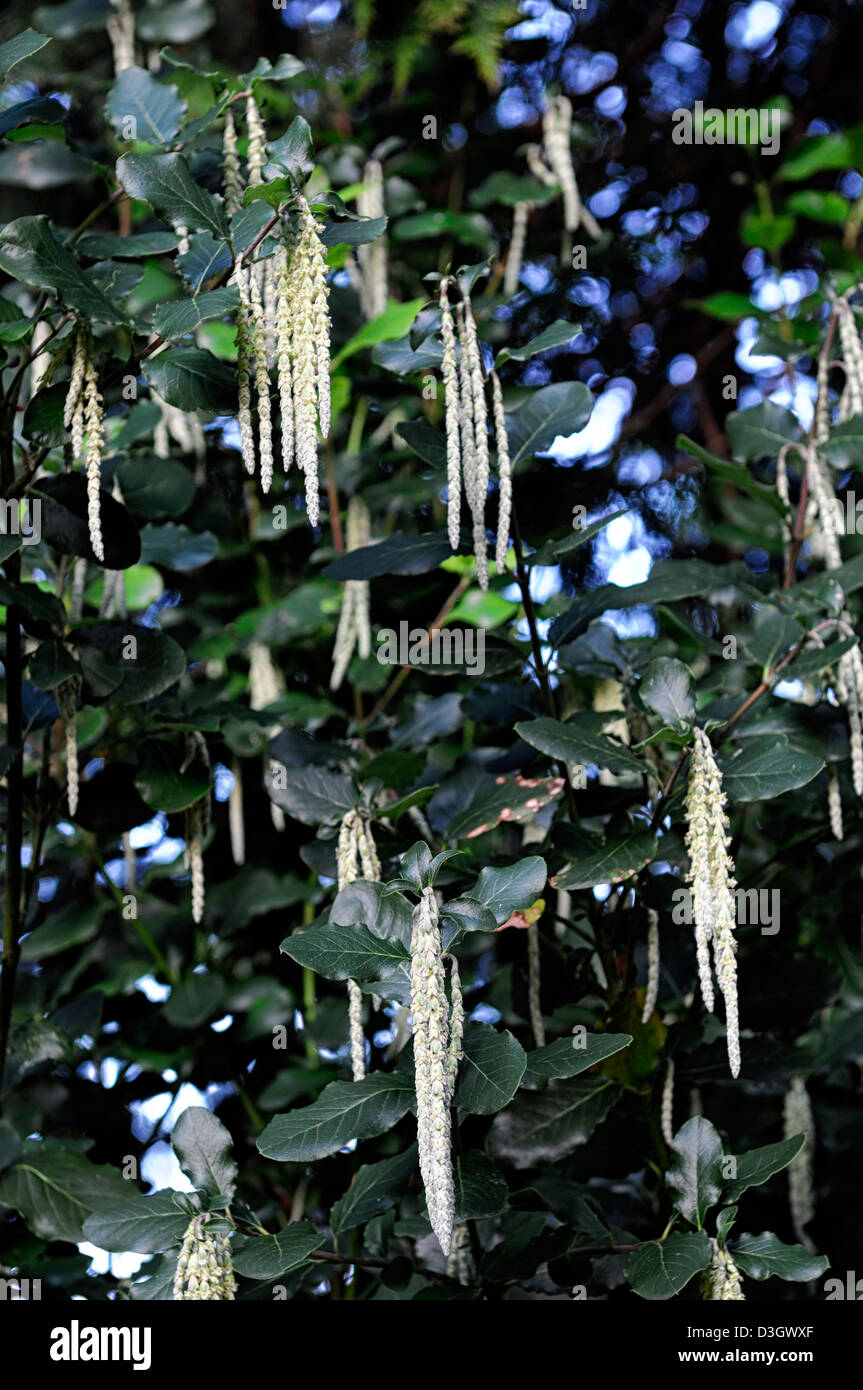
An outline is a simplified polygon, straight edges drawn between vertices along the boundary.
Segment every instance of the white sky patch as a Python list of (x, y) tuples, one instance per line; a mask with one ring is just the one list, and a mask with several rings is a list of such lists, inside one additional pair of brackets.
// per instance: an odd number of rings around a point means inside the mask
[(634, 386), (628, 379), (622, 378), (611, 383), (595, 402), (590, 419), (583, 429), (569, 436), (557, 436), (548, 451), (551, 456), (573, 460), (594, 453), (600, 453), (611, 446), (619, 436), (622, 423), (630, 408), (634, 397)]
[(80, 1242), (77, 1247), (80, 1253), (91, 1258), (92, 1262), (88, 1270), (88, 1274), (99, 1274), (112, 1273), (117, 1279), (127, 1278), (138, 1273), (148, 1256), (131, 1253), (110, 1253), (87, 1242)]
[(726, 26), (725, 35), (727, 41), (736, 47), (754, 51), (772, 39), (782, 19), (783, 7), (768, 0), (755, 0), (747, 7), (736, 11)]

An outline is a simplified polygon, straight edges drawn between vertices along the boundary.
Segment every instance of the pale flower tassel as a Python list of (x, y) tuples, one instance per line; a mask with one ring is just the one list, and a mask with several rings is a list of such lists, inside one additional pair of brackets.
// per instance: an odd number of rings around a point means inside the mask
[(454, 1229), (451, 1250), (447, 1260), (446, 1273), (448, 1278), (457, 1279), (459, 1284), (466, 1287), (471, 1285), (474, 1279), (473, 1264), (470, 1251), (470, 1242), (468, 1229), (465, 1224), (460, 1224)]
[(232, 768), (233, 780), (229, 797), (229, 829), (233, 863), (239, 867), (245, 863), (245, 832), (243, 798), (242, 765), (238, 758), (234, 758)]
[(831, 832), (836, 841), (842, 841), (844, 837), (844, 831), (841, 792), (839, 780), (835, 765), (831, 764), (828, 773), (828, 803)]
[(94, 554), (99, 561), (104, 561), (105, 556), (101, 525), (101, 466), (104, 443), (103, 422), (103, 404), (91, 356), (86, 365), (84, 387), (85, 425), (87, 433), (86, 455), (85, 459), (88, 507), (88, 522), (90, 541)]
[(196, 803), (186, 810), (185, 838), (186, 842), (186, 855), (191, 875), (191, 901), (193, 922), (198, 925), (203, 919), (205, 903), (205, 884), (202, 841), (203, 833), (203, 822), (201, 803)]
[(178, 1301), (234, 1301), (236, 1292), (236, 1283), (232, 1266), (228, 1233), (209, 1233), (206, 1228), (206, 1215), (198, 1214), (192, 1218), (185, 1233), (173, 1282), (173, 1300)]
[(538, 926), (535, 922), (529, 925), (527, 931), (528, 963), (528, 1004), (531, 1027), (536, 1047), (544, 1047), (546, 1039), (541, 1003), (541, 978), (540, 945)]
[(744, 1301), (745, 1296), (742, 1290), (740, 1275), (729, 1250), (720, 1248), (715, 1240), (711, 1238), (712, 1252), (712, 1260), (709, 1268), (701, 1277), (700, 1284), (703, 1301)]
[(358, 984), (350, 978), (347, 983), (349, 1000), (349, 1028), (353, 1082), (361, 1081), (366, 1076), (365, 1053), (365, 1041), (363, 1029), (363, 994)]
[(648, 1024), (656, 1007), (658, 995), (660, 968), (660, 950), (658, 920), (658, 913), (652, 909), (648, 909), (648, 974), (642, 1018), (643, 1025)]
[(117, 13), (106, 17), (106, 30), (112, 46), (115, 76), (123, 71), (135, 66), (135, 54), (134, 50), (135, 32), (134, 14), (130, 0), (110, 0)]
[[(388, 255), (385, 233), (372, 242), (359, 245), (356, 252), (359, 269), (359, 287), (361, 307), (366, 320), (374, 320), (386, 311), (388, 299)], [(357, 212), (361, 217), (378, 218), (385, 215), (382, 166), (378, 160), (372, 159), (366, 163), (363, 173), (363, 186), (357, 195)]]
[(495, 442), (499, 480), (498, 513), (496, 549), (496, 573), (502, 575), (505, 571), (512, 512), (512, 477), (508, 438), (501, 386), (497, 373), (492, 370), (491, 377)]
[(425, 888), (414, 912), (411, 946), (411, 1009), (413, 1018), (415, 1077), (419, 1158), (430, 1223), (445, 1256), (450, 1254), (455, 1208), (454, 1180), (450, 1145), (451, 1125), (447, 1064), (448, 1050), (448, 1014), (438, 909), (433, 889)]
[(73, 819), (77, 811), (79, 796), (79, 770), (76, 725), (77, 717), (77, 701), (81, 693), (82, 681), (81, 676), (71, 676), (58, 685), (56, 694), (63, 725), (66, 760), (66, 789), (69, 814)]
[[(367, 659), (371, 653), (370, 586), (368, 580), (346, 580), (344, 587), (339, 622), (335, 640), (330, 688), (335, 691), (341, 684), (355, 649), (361, 659)], [(364, 501), (356, 494), (347, 505), (346, 547), (349, 552), (368, 544), (370, 539), (370, 517)]]
[(673, 1060), (669, 1059), (666, 1069), (662, 1092), (660, 1110), (660, 1126), (663, 1139), (669, 1147), (673, 1144), (674, 1133), (673, 1120), (674, 1080), (675, 1069)]
[(447, 521), (449, 542), (452, 550), (458, 550), (460, 535), (461, 480), (461, 402), (456, 352), (456, 342), (452, 311), (448, 299), (446, 278), (441, 279), (439, 300), (441, 313), (441, 334), (443, 349), (442, 361), (447, 461)]
[(531, 204), (527, 201), (518, 201), (514, 208), (512, 232), (503, 281), (503, 293), (508, 296), (514, 295), (518, 289), (521, 268), (525, 249), (529, 215)]
[(451, 1000), (449, 1020), (449, 1035), (446, 1064), (448, 1095), (451, 1103), (454, 1094), (458, 1075), (459, 1065), (463, 1055), (463, 1039), (465, 1016), (459, 968), (457, 958), (452, 953), (446, 957), (450, 965), (450, 990)]
[(226, 110), (223, 138), (223, 163), (225, 211), (231, 217), (241, 208), (244, 186), (238, 150), (237, 131), (231, 106)]
[(240, 306), (236, 319), (237, 373), (238, 391), (238, 422), (240, 433), (242, 458), (245, 469), (250, 475), (254, 475), (256, 467), (256, 455), (251, 407), (252, 343), (251, 309), (244, 270), (238, 264), (231, 281), (237, 286), (240, 296)]
[(802, 1133), (805, 1137), (805, 1143), (788, 1167), (789, 1197), (793, 1228), (796, 1238), (810, 1253), (814, 1253), (814, 1244), (804, 1229), (814, 1217), (814, 1204), (812, 1162), (815, 1140), (814, 1120), (811, 1104), (804, 1080), (801, 1075), (794, 1075), (785, 1096), (783, 1110), (784, 1136), (786, 1140)]

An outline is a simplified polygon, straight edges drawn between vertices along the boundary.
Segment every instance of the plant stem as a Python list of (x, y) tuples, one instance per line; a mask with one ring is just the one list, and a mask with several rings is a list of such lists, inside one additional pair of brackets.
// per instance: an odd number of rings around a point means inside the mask
[[(409, 665), (402, 666), (371, 711), (360, 723), (360, 728), (364, 729), (373, 722), (389, 704), (404, 682), (415, 668)], [(430, 638), (438, 628), (442, 625), (465, 591), (470, 587), (471, 579), (466, 575), (461, 578), (435, 618), (426, 630), (426, 637)]]
[[(20, 952), (22, 884), (23, 802), (23, 754), (22, 665), (20, 611), (16, 604), (8, 604), (6, 612), (4, 662), (6, 712), (6, 742), (13, 751), (12, 761), (7, 770), (6, 873), (3, 928), (2, 967), (0, 974), (0, 1103), (2, 1103), (3, 1086)], [(11, 410), (8, 403), (3, 417), (0, 441), (0, 486), (4, 495), (14, 482), (14, 460)], [(7, 578), (12, 585), (20, 582), (20, 553), (8, 557), (5, 566)]]

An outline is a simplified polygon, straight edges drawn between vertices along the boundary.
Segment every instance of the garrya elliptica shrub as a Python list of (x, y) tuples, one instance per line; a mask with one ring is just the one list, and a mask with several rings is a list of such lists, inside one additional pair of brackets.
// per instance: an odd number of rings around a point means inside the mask
[[(708, 4), (629, 34), (622, 4), (530, 15), (474, 4), (317, 22), (300, 5), (270, 14), (266, 58), (246, 47), (266, 31), (255, 6), (227, 33), (214, 5), (47, 6), (0, 50), (0, 176), (14, 214), (0, 233), (0, 471), (5, 916), (0, 983), (0, 1264), (75, 1299), (515, 1301), (724, 1301), (820, 1298), (827, 1266), (853, 1269), (861, 1042), (860, 813), (863, 784), (860, 472), (863, 468), (859, 140), (818, 71), (812, 16), (777, 17), (774, 61), (739, 37), (747, 23)], [(708, 14), (764, 112), (786, 76), (805, 84), (813, 129), (783, 124), (780, 159), (732, 142), (674, 144), (670, 113), (722, 66)], [(191, 1192), (161, 1165), (168, 1139)]]

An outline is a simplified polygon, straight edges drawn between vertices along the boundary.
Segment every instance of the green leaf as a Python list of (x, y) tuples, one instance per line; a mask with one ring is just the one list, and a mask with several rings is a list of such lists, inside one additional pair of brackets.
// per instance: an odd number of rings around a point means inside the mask
[(361, 1166), (354, 1176), (346, 1193), (333, 1204), (330, 1215), (330, 1224), (334, 1235), (340, 1235), (343, 1231), (357, 1227), (390, 1209), (397, 1203), (404, 1189), (418, 1166), (417, 1148), (413, 1145), (403, 1153), (376, 1163)]
[(268, 774), (267, 787), (271, 798), (294, 819), (306, 824), (331, 824), (342, 820), (348, 810), (355, 808), (358, 797), (353, 781), (348, 775), (313, 766), (303, 767), (289, 767), (276, 778), (272, 773)]
[(724, 788), (730, 803), (770, 800), (786, 792), (806, 785), (825, 767), (825, 761), (822, 756), (803, 751), (789, 744), (787, 739), (766, 736), (747, 739), (731, 753), (721, 754), (717, 760), (723, 779)]
[(264, 1157), (293, 1162), (310, 1162), (336, 1152), (351, 1141), (373, 1137), (392, 1128), (415, 1103), (413, 1083), (402, 1073), (374, 1072), (357, 1082), (332, 1082), (313, 1104), (276, 1116), (271, 1120), (258, 1140), (258, 1149)]
[(87, 1240), (101, 1249), (116, 1252), (154, 1253), (181, 1242), (190, 1219), (189, 1213), (180, 1209), (181, 1194), (169, 1189), (147, 1196), (134, 1193), (121, 1202), (114, 1203), (92, 1213), (84, 1222), (84, 1233)]
[(153, 321), (154, 331), (167, 342), (195, 331), (202, 323), (221, 318), (234, 312), (239, 305), (239, 293), (235, 285), (224, 288), (202, 292), (189, 299), (180, 299), (157, 307)]
[(448, 827), (447, 834), (449, 839), (471, 838), (485, 833), (503, 821), (521, 823), (530, 819), (551, 800), (560, 795), (563, 789), (563, 781), (560, 777), (545, 778), (505, 777), (482, 780), (466, 810), (456, 812)]
[(295, 933), (282, 942), (280, 950), (300, 964), (331, 980), (383, 980), (410, 960), (410, 954), (398, 940), (382, 939), (361, 925), (344, 926), (331, 923)]
[(136, 455), (122, 461), (117, 467), (115, 474), (125, 504), (133, 514), (152, 519), (170, 516), (175, 518), (184, 515), (195, 498), (195, 484), (193, 472), (175, 460)]
[(210, 779), (188, 772), (181, 772), (178, 768), (164, 764), (148, 767), (139, 772), (135, 780), (135, 785), (145, 802), (154, 809), (169, 813), (185, 810), (199, 801), (210, 791), (211, 784)]
[(176, 267), (193, 290), (197, 291), (228, 271), (232, 263), (230, 248), (225, 240), (217, 240), (208, 232), (200, 232), (189, 237), (189, 250), (176, 258)]
[(626, 1278), (635, 1293), (648, 1300), (665, 1300), (673, 1297), (685, 1287), (695, 1274), (707, 1268), (712, 1259), (712, 1248), (705, 1232), (699, 1231), (692, 1233), (673, 1232), (663, 1241), (652, 1241), (628, 1259), (625, 1266)]
[(848, 200), (839, 193), (809, 189), (796, 192), (788, 198), (785, 206), (789, 212), (820, 222), (843, 227), (848, 219), (851, 206)]
[(220, 976), (206, 971), (191, 974), (187, 979), (173, 987), (170, 999), (164, 1005), (163, 1014), (167, 1022), (174, 1028), (198, 1028), (208, 1020), (224, 1012), (228, 992), (226, 983)]
[(10, 70), (19, 63), (39, 51), (50, 42), (50, 38), (30, 28), (28, 28), (0, 45), (0, 78), (4, 79)]
[(42, 540), (64, 554), (83, 557), (108, 569), (125, 570), (137, 564), (141, 558), (141, 541), (137, 528), (125, 508), (108, 492), (100, 490), (100, 505), (104, 552), (104, 562), (97, 561), (91, 546), (87, 517), (88, 513), (87, 484), (83, 473), (40, 477), (30, 488), (30, 495), (42, 503)]
[(741, 238), (745, 245), (757, 247), (767, 250), (778, 250), (788, 242), (794, 234), (796, 227), (796, 220), (793, 215), (776, 213), (763, 214), (753, 209), (746, 213), (741, 220), (740, 229)]
[(236, 391), (236, 376), (232, 368), (207, 351), (196, 347), (178, 347), (159, 354), (147, 360), (144, 370), (147, 381), (163, 398), (183, 411), (199, 411), (209, 414), (223, 414), (232, 409)]
[(334, 371), (348, 358), (364, 348), (373, 347), (380, 342), (400, 338), (406, 334), (418, 312), (425, 302), (424, 298), (390, 304), (384, 312), (362, 326), (339, 351), (333, 359), (332, 367)]
[(757, 1280), (764, 1280), (772, 1276), (795, 1282), (808, 1282), (818, 1279), (830, 1265), (827, 1256), (809, 1254), (802, 1245), (785, 1245), (773, 1232), (763, 1232), (757, 1236), (746, 1232), (728, 1246), (741, 1273)]
[(664, 603), (706, 594), (715, 586), (727, 587), (731, 578), (726, 567), (712, 566), (700, 559), (661, 561), (655, 564), (648, 579), (640, 583), (628, 586), (605, 584), (576, 598), (569, 608), (555, 619), (549, 631), (549, 641), (556, 646), (573, 639), (586, 629), (593, 619), (608, 612), (643, 604)]
[(345, 220), (330, 219), (326, 224), (320, 238), (323, 245), (328, 248), (344, 245), (360, 245), (370, 243), (382, 235), (388, 224), (388, 218), (382, 217)]
[(294, 1221), (276, 1235), (256, 1236), (241, 1236), (233, 1239), (231, 1249), (231, 1262), (235, 1271), (244, 1277), (261, 1280), (272, 1280), (304, 1264), (312, 1253), (324, 1244), (325, 1236), (308, 1221)]
[(853, 163), (853, 149), (849, 137), (841, 132), (805, 137), (778, 170), (778, 178), (790, 181), (801, 181), (828, 169), (844, 169)]
[(63, 680), (80, 673), (80, 666), (73, 656), (60, 641), (50, 640), (41, 644), (30, 660), (28, 671), (29, 679), (42, 690), (55, 689)]
[(695, 1116), (685, 1123), (675, 1136), (671, 1146), (672, 1162), (666, 1173), (666, 1183), (675, 1205), (690, 1223), (701, 1229), (708, 1209), (719, 1201), (724, 1184), (722, 1165), (724, 1154), (721, 1140), (713, 1125), (704, 1116)]
[(181, 1113), (172, 1131), (171, 1144), (183, 1171), (196, 1189), (211, 1199), (232, 1199), (236, 1188), (237, 1166), (232, 1154), (233, 1141), (229, 1132), (219, 1119), (206, 1107), (190, 1106)]
[(85, 911), (79, 904), (72, 904), (48, 916), (45, 921), (26, 937), (21, 946), (21, 959), (27, 961), (42, 960), (66, 950), (73, 946), (79, 946), (93, 939), (100, 930), (102, 921), (108, 908), (107, 902), (96, 906), (89, 903)]
[(504, 348), (496, 355), (495, 364), (499, 369), (507, 360), (525, 361), (546, 350), (570, 343), (581, 331), (581, 325), (569, 323), (561, 320), (556, 320), (541, 333), (521, 348)]
[(548, 451), (558, 436), (568, 436), (581, 430), (590, 418), (593, 402), (590, 390), (580, 382), (563, 382), (544, 387), (531, 393), (521, 405), (506, 415), (507, 433), (513, 467), (539, 453)]
[(11, 1165), (21, 1151), (22, 1143), (17, 1133), (8, 1121), (0, 1119), (0, 1171)]
[(128, 1185), (115, 1167), (93, 1165), (82, 1154), (29, 1141), (17, 1160), (0, 1178), (0, 1204), (18, 1211), (33, 1234), (44, 1240), (62, 1240), (76, 1243), (85, 1239), (83, 1224), (92, 1211), (112, 1202), (123, 1201), (128, 1195)]
[(176, 233), (168, 231), (139, 232), (131, 236), (101, 233), (82, 236), (75, 242), (79, 253), (97, 260), (108, 259), (123, 259), (166, 254), (175, 250), (180, 242)]
[(589, 1032), (574, 1036), (564, 1037), (528, 1053), (525, 1079), (536, 1085), (551, 1079), (569, 1078), (579, 1074), (629, 1046), (633, 1040), (630, 1034), (593, 1033)]
[(759, 405), (730, 413), (726, 422), (726, 430), (735, 458), (748, 463), (755, 462), (765, 457), (775, 457), (781, 448), (788, 443), (802, 441), (803, 433), (795, 417), (789, 410), (770, 401), (766, 401)]
[(717, 457), (684, 435), (678, 435), (676, 442), (677, 446), (702, 462), (710, 475), (724, 482), (731, 483), (739, 490), (764, 502), (781, 516), (785, 514), (785, 506), (775, 490), (756, 481), (745, 467)]
[(464, 1034), (464, 1053), (460, 1065), (454, 1103), (466, 1114), (495, 1114), (508, 1104), (517, 1090), (525, 1071), (526, 1055), (517, 1040), (507, 1030), (499, 1031), (490, 1025), (477, 1022), (468, 1022)]
[(591, 716), (583, 720), (576, 714), (566, 723), (546, 717), (515, 724), (515, 732), (527, 743), (552, 758), (571, 764), (587, 765), (592, 764), (615, 773), (643, 773), (644, 765), (625, 746), (594, 730)]
[(819, 446), (819, 454), (827, 459), (835, 466), (841, 468), (857, 467), (863, 463), (863, 416), (855, 415), (849, 419), (835, 424), (831, 426), (829, 440)]
[(168, 83), (156, 81), (147, 70), (131, 67), (121, 71), (107, 96), (105, 112), (108, 119), (122, 139), (165, 145), (171, 143), (177, 135), (187, 108), (176, 87)]
[(422, 574), (437, 568), (451, 553), (448, 538), (442, 534), (412, 536), (396, 531), (385, 540), (357, 548), (341, 556), (327, 566), (323, 572), (326, 578), (342, 580), (372, 578), (387, 574), (408, 575)]
[(383, 884), (360, 880), (347, 886), (339, 892), (330, 911), (330, 922), (342, 926), (349, 926), (359, 923), (367, 927), (379, 937), (399, 941), (406, 947), (410, 947), (412, 928), (412, 912), (407, 900), (398, 892), (387, 892)]
[(159, 155), (125, 154), (117, 161), (117, 178), (129, 196), (147, 203), (157, 215), (172, 224), (178, 224), (193, 230), (209, 231), (217, 239), (226, 240), (228, 233), (228, 222), (222, 202), (195, 182), (182, 155), (174, 153)]
[[(99, 622), (70, 631), (67, 640), (75, 646), (88, 683), (98, 697), (106, 697), (113, 703), (134, 703), (151, 699), (167, 690), (186, 672), (186, 657), (180, 645), (161, 631), (125, 621)], [(129, 638), (134, 638), (135, 646), (133, 655)]]
[[(270, 164), (277, 166), (288, 174), (296, 189), (301, 189), (314, 168), (314, 152), (312, 134), (308, 122), (301, 116), (295, 116), (284, 133), (279, 139), (270, 142), (268, 148)], [(265, 170), (265, 177), (271, 177), (271, 170)]]
[(0, 136), (5, 136), (8, 132), (27, 125), (39, 123), (45, 125), (62, 123), (67, 114), (65, 107), (59, 102), (51, 98), (35, 97), (11, 106), (0, 113)]
[(90, 320), (112, 324), (123, 323), (123, 315), (102, 293), (91, 279), (81, 269), (72, 253), (62, 243), (53, 224), (46, 215), (21, 217), (7, 224), (0, 235), (0, 267), (16, 279), (33, 286), (54, 292), (65, 306)]
[(445, 211), (425, 211), (403, 217), (397, 220), (391, 232), (394, 241), (423, 241), (444, 236), (452, 236), (465, 246), (476, 246), (483, 252), (490, 251), (493, 243), (493, 233), (490, 223), (483, 215)]
[(748, 1188), (762, 1184), (774, 1174), (787, 1167), (804, 1146), (806, 1137), (801, 1134), (774, 1144), (751, 1150), (735, 1157), (736, 1177), (727, 1181), (723, 1188), (722, 1201), (734, 1204)]
[(645, 670), (638, 688), (642, 701), (669, 726), (679, 732), (684, 732), (691, 727), (695, 716), (694, 682), (689, 668), (682, 662), (674, 658), (660, 657), (650, 662)]
[(526, 910), (539, 898), (545, 886), (548, 871), (545, 862), (540, 856), (530, 856), (500, 870), (490, 867), (483, 868), (474, 886), (465, 896), (479, 902), (489, 909), (498, 925), (505, 923), (514, 912)]
[(656, 834), (628, 835), (597, 846), (595, 851), (582, 853), (579, 858), (574, 860), (552, 878), (552, 887), (573, 890), (577, 888), (595, 888), (597, 883), (620, 883), (638, 873), (656, 856), (657, 848)]
[(504, 1211), (508, 1200), (508, 1190), (506, 1181), (498, 1169), (484, 1153), (477, 1149), (469, 1149), (453, 1155), (453, 1166), (455, 1191), (456, 1223), (492, 1218)]
[(140, 532), (142, 561), (183, 573), (199, 568), (214, 558), (218, 550), (218, 538), (210, 531), (196, 532), (186, 525), (169, 522), (159, 525), (146, 525)]
[(559, 1082), (555, 1087), (533, 1092), (522, 1091), (508, 1108), (493, 1121), (491, 1135), (491, 1150), (494, 1156), (512, 1163), (517, 1169), (530, 1168), (546, 1163), (555, 1163), (586, 1142), (620, 1097), (619, 1089), (603, 1078), (577, 1077)]
[(721, 291), (704, 299), (693, 303), (693, 307), (710, 316), (726, 322), (736, 322), (745, 317), (752, 317), (757, 311), (747, 295), (729, 291)]

